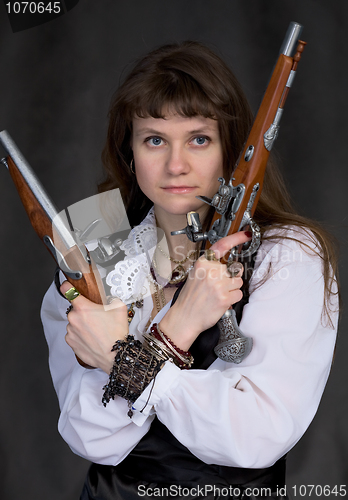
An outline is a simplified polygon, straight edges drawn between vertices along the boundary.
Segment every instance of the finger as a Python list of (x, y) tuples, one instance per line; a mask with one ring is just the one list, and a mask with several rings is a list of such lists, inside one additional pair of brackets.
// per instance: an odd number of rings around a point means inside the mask
[(237, 290), (233, 290), (231, 293), (231, 305), (238, 303), (243, 298), (243, 294), (241, 290), (239, 289)]
[(242, 288), (243, 284), (243, 282), (242, 278), (238, 277), (236, 277), (231, 280), (230, 287), (230, 291), (234, 291)]
[(69, 300), (69, 299), (65, 294), (74, 287), (68, 281), (64, 281), (60, 287), (60, 290), (63, 295), (72, 303), (73, 301), (74, 306), (80, 305), (84, 300), (88, 300), (83, 297), (84, 296), (79, 295), (72, 300)]
[(64, 281), (60, 287), (60, 290), (65, 297), (66, 292), (74, 288), (67, 280), (65, 281)]
[(217, 258), (220, 259), (235, 246), (238, 246), (251, 240), (252, 236), (250, 231), (241, 231), (222, 238), (211, 246), (210, 248), (214, 251)]

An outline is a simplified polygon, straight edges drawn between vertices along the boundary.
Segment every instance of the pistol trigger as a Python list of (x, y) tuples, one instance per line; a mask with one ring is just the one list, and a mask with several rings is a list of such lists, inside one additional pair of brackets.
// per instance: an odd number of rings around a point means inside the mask
[(83, 273), (78, 270), (72, 270), (68, 265), (64, 257), (61, 252), (57, 249), (52, 240), (47, 234), (43, 238), (44, 243), (51, 253), (59, 267), (66, 276), (72, 278), (70, 279), (78, 280), (83, 277)]

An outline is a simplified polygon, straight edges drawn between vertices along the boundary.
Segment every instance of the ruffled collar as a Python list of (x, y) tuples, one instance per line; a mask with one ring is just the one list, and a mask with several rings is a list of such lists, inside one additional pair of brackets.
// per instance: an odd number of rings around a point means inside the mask
[(157, 231), (154, 207), (152, 207), (143, 221), (131, 230), (127, 238), (119, 247), (125, 254), (124, 260), (117, 263), (112, 271), (106, 276), (106, 283), (111, 287), (110, 291), (111, 295), (116, 296), (127, 304), (143, 299), (145, 296), (150, 295), (149, 279), (151, 264), (154, 253), (157, 243)]

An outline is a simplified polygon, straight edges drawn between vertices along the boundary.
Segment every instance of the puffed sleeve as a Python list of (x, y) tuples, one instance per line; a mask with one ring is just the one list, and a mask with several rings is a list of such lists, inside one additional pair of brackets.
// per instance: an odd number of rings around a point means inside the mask
[(44, 297), (41, 313), (42, 322), (49, 348), (49, 359), (50, 369), (54, 385), (59, 401), (61, 413), (58, 425), (59, 431), (64, 439), (75, 453), (91, 461), (103, 464), (115, 465), (125, 457), (149, 429), (153, 417), (148, 416), (142, 427), (135, 425), (127, 415), (128, 409), (127, 403), (124, 399), (116, 398), (104, 407), (101, 402), (103, 392), (102, 388), (108, 381), (108, 375), (99, 369), (85, 369), (77, 363), (74, 353), (65, 341), (67, 321), (66, 312), (68, 302), (59, 295), (53, 284)]
[[(262, 468), (270, 466), (294, 446), (307, 429), (316, 412), (329, 374), (336, 337), (337, 312), (332, 313), (333, 329), (323, 313), (324, 286), (321, 260), (314, 251), (291, 240), (281, 240), (276, 243), (264, 242), (258, 253), (256, 267), (251, 284), (250, 302), (245, 306), (240, 327), (245, 335), (253, 338), (253, 348), (251, 354), (239, 365), (224, 362), (218, 358), (207, 370), (181, 370), (168, 362), (157, 376), (152, 388), (148, 387), (135, 404), (134, 422), (141, 427), (148, 411), (154, 409), (158, 417), (174, 436), (196, 456), (206, 463), (249, 468)], [(332, 299), (332, 308), (337, 309), (336, 299)], [(141, 414), (138, 410), (148, 402), (147, 406)], [(313, 247), (312, 239), (308, 238), (307, 244)], [(260, 282), (269, 273), (267, 279), (259, 286)], [(303, 233), (301, 241), (306, 239)]]

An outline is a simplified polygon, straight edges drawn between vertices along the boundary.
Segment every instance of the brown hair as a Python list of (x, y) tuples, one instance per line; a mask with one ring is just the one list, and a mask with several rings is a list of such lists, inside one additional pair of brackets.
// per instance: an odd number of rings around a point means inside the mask
[[(199, 115), (218, 120), (224, 160), (224, 176), (229, 179), (253, 122), (253, 117), (247, 100), (236, 77), (224, 62), (207, 47), (197, 42), (188, 41), (183, 43), (166, 45), (149, 53), (138, 62), (115, 94), (111, 104), (107, 140), (102, 156), (107, 178), (99, 187), (100, 192), (118, 187), (121, 191), (131, 225), (139, 224), (153, 204), (141, 191), (129, 167), (132, 157), (130, 142), (133, 116), (144, 117), (164, 118), (163, 112), (170, 107), (182, 116), (191, 117)], [(332, 282), (337, 270), (336, 255), (331, 236), (317, 223), (297, 214), (291, 203), (289, 195), (275, 161), (271, 156), (267, 166), (263, 190), (254, 217), (261, 228), (263, 235), (268, 228), (283, 228), (290, 225), (309, 231), (308, 235), (319, 248), (318, 253), (322, 260), (325, 285), (325, 301), (324, 312), (329, 313), (330, 299), (334, 288)], [(264, 235), (265, 239), (284, 237), (272, 235)], [(299, 234), (299, 239), (292, 238), (304, 245)]]

